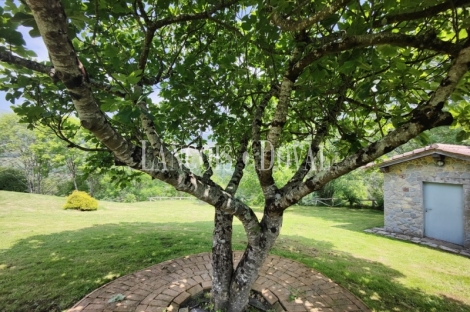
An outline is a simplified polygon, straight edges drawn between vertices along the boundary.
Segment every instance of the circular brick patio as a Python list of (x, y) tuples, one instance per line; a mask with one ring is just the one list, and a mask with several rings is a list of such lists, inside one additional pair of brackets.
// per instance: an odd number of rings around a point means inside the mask
[[(211, 258), (210, 253), (203, 253), (167, 261), (117, 279), (101, 287), (89, 294), (70, 309), (69, 312), (85, 311), (104, 312), (132, 311), (147, 312), (178, 311), (181, 303), (191, 296), (211, 288)], [(253, 289), (261, 293), (268, 302), (273, 305), (276, 311), (370, 311), (363, 303), (348, 291), (338, 285), (328, 278), (298, 262), (276, 256), (271, 254), (266, 260), (254, 285)], [(109, 300), (119, 294), (126, 296), (121, 301), (109, 303)], [(234, 262), (238, 262), (242, 254), (241, 252), (234, 252)]]

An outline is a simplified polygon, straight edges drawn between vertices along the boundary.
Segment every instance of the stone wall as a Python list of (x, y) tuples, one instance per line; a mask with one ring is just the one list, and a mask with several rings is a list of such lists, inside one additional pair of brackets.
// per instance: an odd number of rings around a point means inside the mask
[(445, 165), (442, 167), (437, 166), (431, 156), (428, 156), (420, 158), (389, 166), (389, 172), (384, 174), (385, 228), (387, 231), (422, 237), (424, 233), (423, 183), (424, 182), (431, 182), (463, 185), (464, 207), (464, 215), (465, 247), (470, 247), (470, 162), (448, 157), (445, 158)]

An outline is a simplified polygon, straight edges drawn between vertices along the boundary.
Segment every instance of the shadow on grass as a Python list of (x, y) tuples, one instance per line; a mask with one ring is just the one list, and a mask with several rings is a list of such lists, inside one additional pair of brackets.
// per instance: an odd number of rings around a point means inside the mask
[[(97, 225), (74, 231), (66, 231), (53, 234), (31, 236), (16, 243), (13, 247), (0, 251), (0, 311), (60, 311), (68, 308), (94, 289), (118, 277), (134, 272), (163, 261), (191, 254), (210, 251), (212, 243), (212, 222), (155, 224), (151, 223), (128, 223)], [(333, 251), (331, 243), (308, 239), (308, 247), (299, 243), (301, 239), (281, 235), (273, 253), (299, 261), (319, 271), (350, 290), (378, 311), (470, 311), (469, 306), (446, 298), (428, 295), (416, 289), (408, 289), (395, 280), (402, 276), (399, 272), (379, 263), (356, 258), (348, 254)], [(234, 226), (234, 249), (243, 249), (245, 237), (240, 226)]]
[(75, 231), (68, 231), (47, 235), (37, 235), (20, 240), (12, 248), (0, 251), (0, 311), (61, 311), (72, 306), (78, 300), (99, 286), (119, 277), (169, 259), (211, 250), (211, 222), (188, 223), (171, 223), (162, 224), (144, 223), (126, 223), (97, 225)]
[(271, 253), (296, 260), (324, 274), (337, 283), (346, 288), (362, 300), (368, 306), (375, 311), (421, 311), (426, 312), (430, 311), (443, 312), (470, 311), (470, 306), (463, 302), (444, 296), (430, 295), (416, 288), (412, 289), (401, 284), (398, 279), (405, 276), (400, 272), (381, 263), (355, 257), (348, 253), (335, 250), (330, 242), (308, 239), (308, 248), (305, 244), (306, 239), (302, 237), (290, 236), (281, 236), (277, 241)]
[(337, 225), (332, 225), (335, 227), (358, 232), (361, 232), (366, 229), (379, 226), (383, 226), (383, 211), (368, 209), (351, 209), (343, 207), (324, 207), (302, 206), (293, 206), (286, 210), (286, 215), (292, 214), (304, 217), (317, 218), (333, 223), (341, 223)]

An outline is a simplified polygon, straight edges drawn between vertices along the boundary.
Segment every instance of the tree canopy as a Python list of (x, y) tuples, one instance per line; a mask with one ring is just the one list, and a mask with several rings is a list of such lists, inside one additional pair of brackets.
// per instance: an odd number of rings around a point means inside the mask
[[(256, 268), (278, 235), (284, 210), (327, 183), (384, 155), (428, 129), (449, 124), (469, 126), (468, 88), (470, 53), (468, 0), (440, 0), (408, 1), (378, 0), (364, 1), (342, 0), (298, 1), (184, 1), (106, 0), (78, 1), (38, 0), (22, 3), (6, 0), (1, 12), (0, 59), (2, 63), (2, 90), (8, 90), (7, 98), (13, 102), (22, 96), (26, 99), (14, 109), (29, 124), (41, 123), (54, 129), (72, 147), (82, 147), (61, 125), (72, 112), (77, 114), (83, 128), (89, 130), (88, 142), (94, 142), (95, 148), (85, 148), (98, 154), (95, 159), (100, 166), (123, 165), (140, 170), (212, 205), (216, 208), (215, 253), (231, 259), (227, 252), (230, 239), (222, 239), (224, 224), (231, 224), (231, 216), (236, 216), (244, 225), (248, 238), (248, 247), (242, 262), (233, 278), (230, 271), (232, 293), (252, 283)], [(188, 146), (201, 150), (209, 142), (226, 147), (226, 152), (233, 160), (234, 172), (228, 184), (223, 186), (212, 182), (209, 160), (200, 174), (193, 173), (175, 154), (175, 149)], [(260, 222), (249, 207), (235, 196), (247, 159), (254, 163), (264, 198), (265, 214)], [(308, 143), (291, 178), (282, 186), (274, 180), (271, 160), (282, 146), (294, 142)], [(29, 27), (31, 36), (42, 36), (52, 63), (41, 63), (33, 61), (34, 53), (26, 48), (19, 26)], [(312, 165), (326, 142), (334, 146), (337, 162), (320, 170)], [(243, 306), (242, 295), (230, 295), (231, 306)], [(144, 159), (157, 165), (152, 169), (142, 163)], [(224, 278), (215, 274), (214, 283)]]

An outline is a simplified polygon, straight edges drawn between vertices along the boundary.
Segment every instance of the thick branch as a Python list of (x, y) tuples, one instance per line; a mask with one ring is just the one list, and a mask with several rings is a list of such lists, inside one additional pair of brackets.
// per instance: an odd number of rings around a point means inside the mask
[(0, 61), (15, 65), (35, 71), (49, 75), (51, 71), (52, 67), (33, 61), (22, 58), (14, 55), (12, 52), (8, 51), (0, 51)]
[(442, 82), (427, 102), (423, 105), (419, 106), (413, 110), (411, 119), (378, 141), (350, 156), (326, 170), (309, 179), (297, 187), (287, 190), (287, 194), (280, 201), (279, 205), (285, 208), (297, 202), (306, 195), (320, 188), (328, 182), (368, 163), (389, 152), (413, 138), (424, 131), (436, 127), (444, 125), (450, 125), (453, 120), (451, 113), (441, 111), (445, 102), (455, 89), (457, 85), (470, 68), (470, 47), (468, 46), (461, 50), (461, 51), (449, 70), (447, 77)]
[(273, 166), (276, 148), (278, 147), (280, 137), (282, 133), (282, 130), (286, 122), (287, 118), (291, 92), (295, 82), (284, 77), (280, 87), (278, 102), (274, 116), (271, 122), (264, 149), (263, 160), (260, 164), (257, 171), (261, 187), (266, 198), (274, 196), (277, 189), (272, 175), (273, 173)]
[(278, 102), (273, 116), (267, 136), (267, 140), (263, 156), (263, 161), (258, 168), (257, 171), (258, 176), (262, 190), (266, 199), (275, 197), (278, 188), (275, 184), (273, 176), (274, 158), (285, 123), (286, 124), (289, 108), (291, 95), (297, 76), (292, 76), (291, 74), (292, 68), (300, 58), (305, 48), (304, 44), (307, 37), (307, 31), (302, 31), (295, 37), (298, 44), (294, 49), (290, 58), (286, 72), (285, 72), (281, 83)]
[[(253, 141), (252, 146), (255, 165), (255, 168), (258, 174), (263, 164), (262, 160), (263, 158), (261, 146), (261, 127), (263, 123), (263, 117), (266, 107), (273, 96), (279, 93), (279, 87), (273, 84), (268, 92), (263, 98), (260, 104), (256, 108), (255, 113), (253, 117), (252, 124), (252, 137)], [(269, 184), (269, 182), (265, 182), (264, 184)]]
[(290, 79), (296, 79), (306, 67), (321, 58), (327, 55), (358, 48), (388, 44), (401, 47), (414, 47), (421, 50), (426, 49), (435, 51), (453, 56), (457, 55), (461, 46), (450, 42), (443, 41), (437, 38), (435, 33), (426, 33), (428, 34), (414, 36), (402, 34), (398, 34), (387, 32), (382, 32), (375, 34), (359, 35), (345, 38), (344, 40), (332, 42), (312, 51), (295, 64), (290, 74)]
[(159, 135), (156, 130), (155, 123), (149, 118), (150, 114), (147, 107), (145, 102), (139, 102), (138, 105), (141, 112), (140, 118), (142, 123), (142, 127), (145, 132), (148, 139), (154, 152), (154, 156), (158, 157), (164, 164), (170, 168), (174, 169), (179, 168), (189, 171), (188, 169), (184, 167), (174, 155), (167, 147), (161, 139)]
[(285, 19), (276, 12), (271, 15), (271, 21), (285, 31), (299, 31), (304, 30), (318, 22), (324, 20), (333, 14), (340, 9), (345, 7), (351, 0), (340, 0), (328, 6), (324, 9), (317, 12), (313, 15), (303, 20), (298, 21), (288, 20)]
[(346, 93), (349, 87), (350, 82), (343, 78), (343, 83), (337, 91), (339, 95), (334, 104), (332, 108), (326, 112), (325, 116), (316, 127), (316, 133), (312, 140), (308, 151), (304, 159), (296, 172), (283, 189), (287, 189), (292, 187), (302, 182), (305, 177), (311, 169), (311, 163), (317, 155), (317, 154), (320, 149), (320, 145), (323, 141), (324, 138), (328, 133), (330, 125), (334, 123), (338, 117), (341, 111), (343, 104), (346, 99)]
[(461, 7), (465, 7), (470, 4), (470, 0), (449, 0), (437, 5), (429, 7), (423, 10), (398, 14), (383, 16), (374, 21), (373, 27), (378, 28), (390, 24), (413, 20), (422, 19), (435, 16), (439, 13), (452, 9)]
[(145, 34), (145, 38), (142, 50), (142, 52), (139, 59), (138, 68), (142, 70), (143, 71), (144, 70), (148, 60), (148, 58), (150, 51), (151, 45), (155, 34), (156, 28), (152, 27), (148, 27), (147, 30)]
[(79, 67), (79, 62), (74, 48), (67, 34), (67, 21), (65, 13), (60, 1), (56, 0), (28, 0), (27, 3), (31, 10), (38, 26), (40, 32), (50, 56), (58, 77), (62, 80), (68, 91), (71, 96), (82, 126), (93, 133), (99, 140), (113, 152), (118, 159), (129, 166), (134, 168), (140, 166), (140, 156), (135, 147), (124, 139), (107, 121), (94, 98), (90, 86)]
[(238, 152), (237, 160), (235, 165), (235, 169), (229, 182), (225, 190), (227, 192), (232, 195), (235, 195), (239, 185), (243, 176), (243, 171), (245, 167), (245, 159), (247, 150), (248, 140), (246, 136), (242, 139), (242, 140), (240, 148)]
[[(45, 65), (35, 61), (25, 59), (21, 57), (17, 56), (12, 53), (8, 51), (0, 51), (0, 61), (15, 65), (32, 70), (36, 72), (46, 74), (50, 76), (53, 80), (58, 79), (51, 66)], [(108, 93), (113, 94), (120, 97), (124, 97), (125, 95), (124, 93), (117, 91), (113, 91), (111, 86), (107, 84), (100, 82), (90, 78), (90, 82), (92, 86)], [(55, 77), (51, 77), (52, 74)]]

